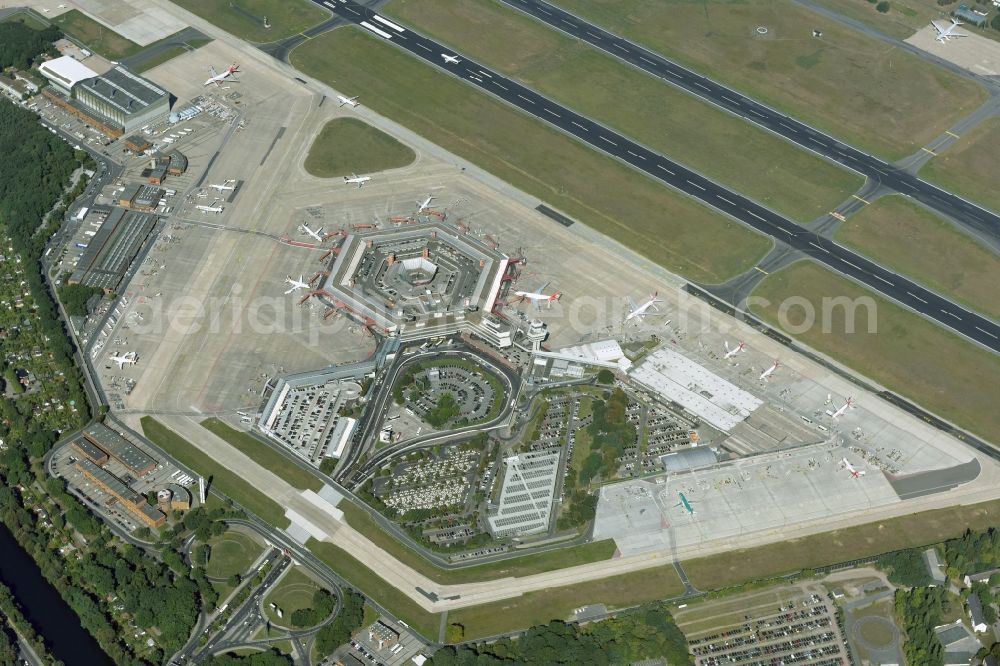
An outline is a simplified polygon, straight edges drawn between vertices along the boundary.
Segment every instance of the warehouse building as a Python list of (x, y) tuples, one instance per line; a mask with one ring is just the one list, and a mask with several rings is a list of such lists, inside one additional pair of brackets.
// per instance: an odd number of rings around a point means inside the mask
[(157, 217), (151, 214), (127, 210), (123, 208), (114, 208), (89, 243), (69, 281), (72, 284), (83, 284), (103, 289), (109, 293), (117, 292), (134, 260), (156, 225)]
[(44, 91), (47, 97), (67, 110), (114, 139), (137, 131), (146, 126), (165, 120), (169, 112), (170, 94), (146, 79), (135, 74), (120, 65), (100, 76), (71, 57), (66, 56), (48, 61), (39, 67), (40, 72), (50, 81), (53, 89)]
[(125, 187), (125, 188), (119, 196), (119, 205), (123, 208), (145, 212), (154, 212), (165, 194), (165, 190), (154, 185), (147, 185), (138, 183), (134, 183)]
[(137, 519), (150, 528), (158, 528), (166, 522), (166, 516), (161, 510), (148, 504), (145, 498), (134, 491), (120, 479), (103, 468), (95, 464), (88, 459), (81, 459), (75, 465), (85, 477), (106, 493), (111, 495), (112, 499), (109, 503), (116, 501), (126, 508)]
[(140, 477), (151, 472), (156, 468), (157, 462), (115, 431), (100, 423), (95, 423), (84, 429), (82, 434), (86, 440), (106, 453), (112, 458), (123, 465), (136, 477)]

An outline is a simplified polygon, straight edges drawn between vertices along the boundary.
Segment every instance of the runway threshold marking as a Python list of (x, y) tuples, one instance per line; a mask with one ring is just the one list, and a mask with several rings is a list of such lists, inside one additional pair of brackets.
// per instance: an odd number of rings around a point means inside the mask
[(754, 269), (765, 275), (770, 275), (768, 274), (770, 273), (763, 269), (758, 266), (754, 266)]
[(923, 151), (930, 154), (930, 155), (935, 156), (938, 154), (932, 150), (922, 146), (921, 149)]
[(855, 194), (850, 195), (855, 199), (862, 202), (864, 204), (869, 206), (870, 202), (859, 196)]

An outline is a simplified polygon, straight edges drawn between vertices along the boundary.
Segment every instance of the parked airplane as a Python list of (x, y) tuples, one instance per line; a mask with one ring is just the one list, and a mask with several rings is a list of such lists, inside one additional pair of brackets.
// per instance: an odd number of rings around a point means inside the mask
[(356, 107), (359, 105), (358, 101), (358, 96), (351, 97), (349, 98), (342, 95), (337, 95), (338, 102), (340, 107), (347, 105), (351, 105), (352, 107)]
[[(231, 79), (235, 74), (239, 72), (240, 65), (234, 63), (220, 74), (215, 70), (214, 66), (210, 66), (209, 70), (212, 76), (204, 82), (205, 86), (215, 83), (219, 87), (227, 80)], [(232, 80), (238, 82), (238, 80), (233, 78)]]
[(740, 341), (737, 347), (730, 349), (727, 341), (724, 342), (726, 353), (724, 356), (724, 359), (729, 359), (733, 357), (737, 354), (744, 350), (746, 346), (745, 342)]
[(526, 299), (532, 302), (532, 305), (537, 308), (539, 302), (547, 302), (549, 307), (551, 307), (552, 302), (559, 300), (561, 296), (561, 292), (556, 292), (550, 295), (542, 293), (548, 285), (548, 281), (538, 288), (536, 292), (516, 291), (513, 293), (522, 299)]
[(207, 187), (213, 188), (221, 192), (226, 191), (230, 191), (235, 189), (235, 179), (230, 179), (221, 184), (211, 184)]
[(643, 317), (651, 313), (647, 312), (651, 309), (655, 312), (658, 311), (655, 304), (662, 302), (658, 297), (658, 291), (650, 295), (650, 299), (641, 305), (637, 306), (630, 297), (627, 297), (630, 310), (629, 314), (625, 318), (625, 322), (637, 317)]
[(309, 284), (305, 282), (303, 278), (305, 276), (301, 275), (298, 280), (293, 279), (291, 276), (287, 276), (285, 282), (290, 285), (291, 285), (289, 289), (284, 292), (286, 295), (291, 293), (300, 289), (305, 289), (309, 288)]
[(457, 64), (461, 62), (459, 58), (453, 55), (441, 54), (441, 56), (444, 60), (445, 63), (450, 64)]
[(853, 407), (853, 398), (849, 397), (844, 405), (832, 413), (831, 418), (836, 419), (845, 414), (849, 409)]
[(956, 38), (967, 37), (969, 34), (954, 32), (956, 27), (964, 25), (952, 18), (950, 24), (943, 24), (936, 21), (932, 21), (932, 25), (936, 32), (935, 40), (944, 43)]
[(695, 511), (692, 505), (683, 492), (678, 493), (680, 499), (679, 503), (674, 507), (683, 507), (686, 512), (690, 515), (694, 515)]
[(853, 467), (849, 461), (845, 458), (841, 460), (842, 468), (847, 470), (853, 478), (859, 478), (867, 473), (863, 470), (859, 470)]
[(418, 202), (418, 206), (417, 211), (419, 212), (427, 209), (434, 198), (432, 195), (428, 195), (426, 199), (421, 202)]
[(373, 179), (369, 176), (360, 176), (352, 173), (351, 177), (344, 176), (344, 180), (345, 184), (350, 184), (357, 183), (359, 188), (364, 187), (362, 186)]
[(203, 213), (207, 212), (216, 213), (220, 213), (224, 211), (224, 208), (221, 206), (212, 206), (198, 205), (194, 207)]
[(119, 364), (118, 365), (119, 369), (122, 369), (125, 364), (135, 364), (137, 360), (136, 356), (136, 352), (132, 352), (128, 352), (122, 355), (110, 354), (110, 360)]
[(760, 375), (759, 380), (766, 381), (775, 371), (780, 365), (779, 361), (775, 360), (772, 366), (768, 368)]
[(323, 229), (322, 227), (314, 231), (305, 224), (300, 224), (300, 230), (314, 239), (320, 243), (323, 239), (322, 233)]

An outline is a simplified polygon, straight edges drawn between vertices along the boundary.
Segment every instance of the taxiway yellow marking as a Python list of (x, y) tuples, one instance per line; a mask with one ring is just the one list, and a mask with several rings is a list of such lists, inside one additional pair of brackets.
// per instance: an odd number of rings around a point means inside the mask
[(844, 215), (836, 211), (831, 211), (829, 214), (833, 217), (837, 219), (842, 221), (846, 221), (846, 219)]
[(922, 150), (932, 155), (936, 157), (937, 153), (925, 147), (921, 147), (921, 151)]
[(871, 203), (870, 202), (866, 200), (855, 194), (850, 195), (856, 199), (867, 205)]
[(758, 266), (754, 266), (754, 269), (764, 274), (765, 275), (769, 275), (769, 273), (763, 269)]
[(957, 139), (958, 138), (960, 138), (960, 135), (958, 135), (950, 131), (946, 131), (945, 133), (950, 136)]

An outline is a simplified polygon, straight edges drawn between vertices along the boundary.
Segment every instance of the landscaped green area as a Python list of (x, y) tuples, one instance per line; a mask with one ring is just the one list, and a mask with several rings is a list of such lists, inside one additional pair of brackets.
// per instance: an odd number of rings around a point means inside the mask
[(931, 544), (960, 536), (967, 530), (983, 530), (996, 525), (1000, 519), (1000, 499), (989, 502), (921, 512), (899, 517), (754, 548), (737, 550), (683, 562), (684, 570), (695, 587), (705, 590), (717, 589), (803, 570), (875, 555), (891, 551)]
[(246, 533), (235, 529), (230, 529), (218, 537), (213, 537), (208, 543), (211, 550), (206, 572), (212, 578), (228, 578), (235, 574), (242, 576), (263, 552), (263, 546), (255, 539)]
[(414, 151), (391, 136), (360, 120), (353, 118), (335, 118), (326, 124), (314, 141), (305, 160), (304, 167), (312, 175), (324, 178), (377, 172), (402, 167), (412, 163), (416, 158)]
[(862, 178), (799, 148), (770, 133), (694, 97), (493, 0), (393, 0), (385, 12), (550, 97), (551, 98), (693, 168), (797, 220), (808, 221), (833, 209), (861, 185)]
[[(213, 0), (206, 2), (202, 0), (171, 0), (171, 1), (239, 38), (258, 43), (275, 42), (303, 31), (328, 19), (330, 14), (306, 0)], [(265, 17), (270, 27), (264, 28)]]
[[(781, 329), (778, 312), (784, 300), (796, 296), (800, 303), (788, 309), (786, 323), (793, 327), (801, 326), (807, 314), (802, 302), (807, 302), (816, 316), (816, 323), (795, 337), (849, 367), (858, 369), (877, 382), (933, 412), (991, 441), (1000, 443), (1000, 381), (1000, 357), (977, 347), (938, 325), (812, 262), (799, 262), (765, 278), (751, 296), (766, 299), (768, 305), (753, 305), (752, 312)], [(873, 307), (831, 306), (837, 302), (831, 299), (867, 303)], [(849, 327), (850, 314), (854, 314), (853, 327)]]
[(683, 588), (672, 564), (631, 573), (613, 576), (600, 580), (585, 582), (528, 593), (518, 597), (449, 612), (448, 622), (464, 626), (466, 640), (519, 630), (555, 619), (568, 619), (573, 613), (574, 609), (589, 604), (602, 603), (611, 608), (627, 606), (670, 598), (683, 593)]
[(952, 297), (995, 318), (1000, 317), (1000, 300), (997, 296), (997, 285), (1000, 280), (1000, 257), (938, 215), (923, 208), (900, 195), (881, 198), (846, 220), (836, 234), (837, 240), (941, 293)]
[[(279, 581), (264, 598), (264, 607), (266, 615), (272, 624), (285, 627), (293, 627), (292, 616), (298, 611), (311, 608), (313, 604), (313, 598), (316, 591), (322, 589), (321, 585), (305, 573), (301, 567), (292, 567)], [(279, 617), (275, 609), (269, 607), (272, 603), (282, 610), (283, 617)]]
[(1000, 154), (1000, 118), (995, 117), (985, 120), (972, 130), (963, 136), (945, 152), (935, 157), (921, 169), (920, 176), (941, 186), (946, 189), (992, 209), (1000, 212), (1000, 192), (996, 186), (994, 175), (997, 154)]
[(303, 72), (347, 92), (364, 90), (368, 107), (388, 117), (622, 243), (672, 271), (702, 282), (718, 282), (750, 268), (771, 247), (771, 241), (672, 191), (620, 163), (418, 61), (408, 55), (354, 28), (335, 30), (305, 42), (291, 53), (292, 64)]
[(296, 462), (255, 437), (249, 433), (234, 429), (218, 419), (213, 417), (200, 422), (202, 426), (228, 443), (297, 489), (319, 491), (323, 486), (323, 481), (310, 471), (300, 466)]
[[(904, 51), (849, 29), (790, 0), (747, 0), (738, 4), (722, 0), (689, 3), (652, 0), (555, 0), (555, 3), (768, 104), (781, 109), (857, 146), (893, 160), (914, 152), (986, 100), (986, 90), (971, 81)], [(764, 27), (768, 31), (761, 36), (755, 28)], [(813, 37), (813, 30), (823, 33), (821, 37)]]
[(273, 525), (282, 529), (289, 526), (291, 522), (284, 516), (284, 509), (261, 490), (256, 488), (233, 472), (224, 465), (218, 462), (150, 416), (146, 416), (141, 419), (143, 432), (151, 441), (186, 466), (206, 477), (214, 487), (247, 510)]
[(557, 550), (527, 555), (506, 561), (456, 569), (443, 569), (436, 566), (383, 530), (367, 511), (345, 500), (338, 505), (349, 525), (401, 562), (434, 581), (443, 584), (457, 584), (524, 576), (610, 559), (616, 550), (613, 540), (609, 539)]
[(52, 19), (53, 23), (58, 26), (69, 36), (80, 42), (90, 50), (109, 60), (119, 61), (140, 51), (143, 47), (99, 23), (78, 10), (74, 9)]
[(308, 549), (335, 572), (357, 588), (365, 595), (403, 621), (427, 639), (434, 641), (438, 637), (439, 625), (439, 614), (426, 611), (404, 594), (383, 579), (375, 572), (343, 549), (331, 543), (310, 538), (306, 545)]

